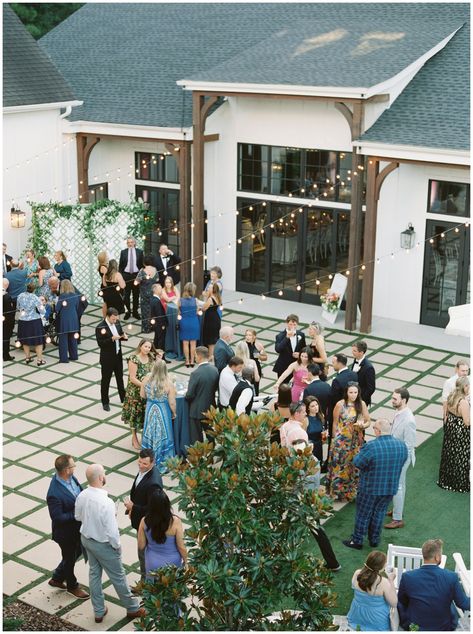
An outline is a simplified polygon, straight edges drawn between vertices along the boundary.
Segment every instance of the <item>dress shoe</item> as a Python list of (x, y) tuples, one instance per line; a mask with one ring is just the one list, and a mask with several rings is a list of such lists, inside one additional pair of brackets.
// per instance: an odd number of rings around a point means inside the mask
[(67, 590), (67, 593), (73, 596), (78, 599), (84, 600), (89, 599), (90, 595), (78, 586), (77, 587), (71, 590)]
[(123, 318), (125, 320), (131, 319), (130, 318), (131, 316), (130, 312), (126, 312)]
[(3, 361), (14, 361), (15, 359), (16, 358), (10, 355), (5, 357), (4, 357)]
[(133, 315), (134, 318), (137, 319), (141, 319), (141, 315), (137, 312), (134, 312)]
[(64, 582), (61, 582), (54, 579), (50, 579), (48, 582), (49, 585), (56, 588), (64, 590), (66, 590), (66, 586)]
[(385, 525), (384, 524), (384, 528), (391, 529), (395, 529), (404, 527), (404, 521), (402, 520), (392, 520), (391, 522)]
[(386, 512), (386, 515), (392, 517), (393, 511), (394, 510), (390, 510)]
[(128, 619), (135, 619), (140, 618), (145, 616), (146, 612), (147, 611), (143, 608), (139, 608), (136, 612), (127, 612), (127, 615), (126, 615)]
[(95, 622), (97, 623), (101, 623), (108, 612), (108, 608), (106, 606), (103, 615), (99, 616), (95, 616)]
[(361, 550), (362, 548), (362, 544), (359, 544), (355, 542), (351, 539), (347, 539), (349, 540), (342, 540), (342, 543), (346, 546), (353, 549)]
[(339, 564), (338, 566), (334, 567), (325, 566), (326, 569), (331, 571), (332, 572), (337, 572), (341, 570), (342, 566)]
[(110, 405), (108, 404), (103, 404), (103, 410), (106, 411), (110, 411)]

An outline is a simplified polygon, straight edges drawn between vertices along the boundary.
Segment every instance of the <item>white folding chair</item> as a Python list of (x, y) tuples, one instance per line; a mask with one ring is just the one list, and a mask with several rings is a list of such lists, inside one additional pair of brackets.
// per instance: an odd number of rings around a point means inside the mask
[[(455, 562), (455, 572), (459, 575), (460, 582), (463, 587), (465, 594), (470, 595), (471, 578), (470, 571), (467, 569), (462, 556), (460, 553), (453, 553), (453, 558)], [(470, 612), (468, 611), (464, 611), (457, 607), (457, 611), (459, 615), (459, 622), (457, 630), (462, 631), (471, 631)]]
[[(396, 573), (396, 577), (394, 581), (395, 587), (398, 588), (403, 572), (419, 568), (423, 564), (422, 548), (401, 546), (398, 545), (388, 544), (387, 561), (387, 566), (390, 566)], [(446, 563), (447, 556), (442, 554), (442, 560), (440, 564), (440, 568), (444, 568)]]

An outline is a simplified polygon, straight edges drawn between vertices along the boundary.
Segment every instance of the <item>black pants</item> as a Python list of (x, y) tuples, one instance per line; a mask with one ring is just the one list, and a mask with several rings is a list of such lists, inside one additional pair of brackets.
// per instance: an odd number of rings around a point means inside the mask
[(77, 579), (74, 573), (74, 567), (75, 563), (82, 553), (80, 538), (80, 534), (78, 534), (77, 540), (70, 540), (57, 542), (61, 550), (62, 559), (60, 563), (53, 573), (52, 578), (59, 582), (66, 582), (67, 588), (69, 591), (77, 588), (78, 584)]
[[(132, 313), (132, 311), (135, 316), (138, 312), (139, 304), (140, 286), (139, 284), (135, 285), (134, 281), (136, 278), (136, 273), (132, 274), (123, 272), (123, 277), (126, 284), (124, 292), (124, 302), (127, 312)], [(131, 295), (133, 299), (133, 310), (131, 310)]]
[(115, 354), (115, 360), (109, 359), (107, 365), (101, 365), (101, 400), (102, 404), (109, 404), (109, 388), (111, 379), (113, 374), (115, 375), (116, 382), (121, 402), (124, 402), (125, 390), (123, 378), (123, 371), (122, 352)]
[(154, 337), (154, 347), (161, 350), (165, 351), (165, 342), (167, 329), (165, 326), (163, 329), (162, 325), (156, 324), (155, 328)]
[(202, 426), (201, 419), (191, 418), (189, 420), (189, 444), (192, 445), (197, 441), (202, 442), (204, 441), (203, 431)]
[(317, 542), (320, 549), (322, 555), (328, 568), (337, 568), (339, 565), (339, 563), (332, 548), (331, 543), (327, 535), (322, 527), (318, 525), (317, 529), (311, 530), (312, 535)]

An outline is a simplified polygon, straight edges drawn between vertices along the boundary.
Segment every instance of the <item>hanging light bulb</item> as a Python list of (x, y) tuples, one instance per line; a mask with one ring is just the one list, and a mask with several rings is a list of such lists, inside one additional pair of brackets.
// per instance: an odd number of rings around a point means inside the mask
[(105, 335), (107, 331), (105, 330), (107, 329), (103, 328), (101, 330), (101, 334), (104, 335)]
[(150, 321), (151, 326), (152, 325), (155, 325), (156, 321), (153, 317)]
[(62, 306), (65, 307), (67, 306), (67, 301), (65, 300), (62, 301)]
[(301, 286), (299, 283), (296, 287), (297, 292), (298, 291), (301, 291)]
[(77, 339), (75, 340), (79, 339), (80, 336), (78, 332), (77, 332), (73, 334), (74, 338), (75, 339)]
[(267, 299), (266, 298), (266, 297), (263, 293), (261, 296), (262, 301), (263, 300)]
[(21, 346), (21, 345), (20, 341), (16, 340), (18, 341), (15, 341), (15, 346), (16, 348), (20, 348)]
[(51, 337), (49, 336), (47, 336), (45, 340), (47, 344), (51, 343)]
[(281, 290), (279, 290), (278, 293), (279, 296), (283, 296), (283, 291)]
[(240, 298), (238, 301), (238, 304), (241, 305), (243, 303), (243, 299)]

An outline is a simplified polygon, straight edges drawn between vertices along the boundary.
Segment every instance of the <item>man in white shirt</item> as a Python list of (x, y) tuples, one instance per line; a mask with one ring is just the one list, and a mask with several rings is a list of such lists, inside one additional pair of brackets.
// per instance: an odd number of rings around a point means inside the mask
[[(139, 308), (140, 286), (134, 283), (138, 272), (143, 266), (143, 250), (136, 248), (136, 241), (134, 237), (128, 236), (126, 242), (127, 248), (122, 250), (120, 254), (119, 265), (119, 271), (122, 275), (126, 285), (124, 293), (124, 301), (126, 308), (126, 312), (124, 316), (125, 320), (129, 319), (133, 310), (133, 315), (136, 319), (140, 319)], [(131, 307), (131, 296), (133, 300), (133, 309)]]
[(469, 365), (467, 361), (461, 359), (457, 361), (455, 368), (455, 374), (445, 381), (442, 392), (443, 414), (444, 422), (446, 417), (447, 409), (446, 405), (448, 397), (455, 388), (455, 386), (457, 379), (469, 374)]
[(121, 551), (120, 538), (116, 515), (115, 504), (109, 497), (104, 488), (106, 481), (105, 471), (102, 465), (92, 464), (87, 467), (86, 474), (89, 487), (81, 492), (76, 500), (75, 511), (75, 519), (81, 522), (81, 542), (87, 554), (89, 563), (89, 587), (96, 623), (101, 623), (108, 610), (105, 605), (102, 584), (102, 571), (105, 570), (113, 585), (116, 592), (127, 612), (127, 618), (132, 619), (144, 616), (145, 610), (139, 607), (139, 601), (132, 596), (121, 560)]
[(235, 356), (229, 359), (228, 365), (224, 368), (220, 374), (218, 390), (219, 394), (219, 404), (221, 408), (228, 407), (233, 391), (240, 379), (239, 375), (242, 370), (244, 364), (243, 359)]
[(407, 470), (410, 464), (414, 467), (415, 461), (416, 425), (415, 419), (411, 409), (407, 407), (410, 395), (407, 389), (403, 387), (394, 389), (392, 396), (392, 405), (396, 412), (391, 427), (391, 435), (406, 444), (408, 451), (408, 456), (401, 471), (397, 493), (393, 496), (393, 511), (386, 514), (392, 515), (392, 521), (384, 526), (389, 529), (402, 528), (405, 524), (403, 520), (403, 511), (406, 487), (406, 476)]
[(234, 387), (229, 402), (229, 406), (239, 415), (245, 412), (249, 415), (251, 413), (254, 397), (254, 390), (253, 385), (254, 375), (253, 368), (246, 366), (242, 370), (242, 375), (241, 379)]

